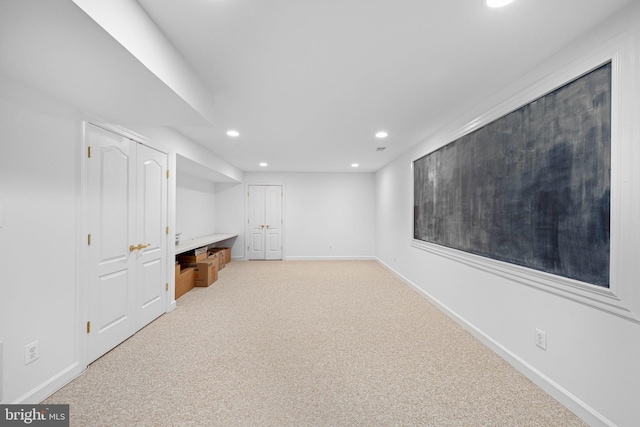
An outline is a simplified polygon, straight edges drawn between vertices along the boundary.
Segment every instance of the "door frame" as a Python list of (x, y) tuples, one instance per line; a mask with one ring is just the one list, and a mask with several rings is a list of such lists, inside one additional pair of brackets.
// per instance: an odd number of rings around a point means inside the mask
[[(282, 241), (282, 261), (286, 260), (286, 222), (287, 224), (286, 215), (286, 188), (284, 183), (280, 182), (245, 182), (244, 189), (244, 194), (249, 194), (249, 186), (281, 186), (282, 190), (282, 233), (281, 237)], [(247, 250), (245, 248), (247, 245), (247, 239), (250, 234), (250, 230), (248, 222), (244, 222), (244, 227), (245, 229), (243, 247), (243, 260), (248, 260)], [(244, 213), (245, 213), (243, 221), (249, 217), (249, 196), (243, 196), (244, 202)]]
[(80, 366), (84, 369), (88, 366), (88, 347), (87, 324), (89, 320), (89, 291), (90, 275), (89, 262), (90, 258), (87, 243), (87, 236), (90, 232), (89, 227), (89, 217), (88, 174), (87, 155), (88, 149), (87, 126), (93, 125), (141, 144), (167, 155), (167, 164), (169, 175), (167, 186), (167, 224), (169, 228), (169, 234), (166, 240), (166, 281), (169, 287), (167, 294), (165, 313), (172, 311), (176, 308), (175, 295), (175, 276), (172, 274), (174, 270), (175, 246), (172, 236), (175, 229), (175, 190), (176, 176), (175, 169), (176, 163), (174, 151), (131, 130), (121, 126), (112, 124), (88, 115), (82, 115), (79, 119), (80, 159), (79, 163), (80, 167), (78, 181), (79, 203), (77, 247), (78, 262), (78, 275), (79, 279), (76, 320), (77, 330), (77, 359)]

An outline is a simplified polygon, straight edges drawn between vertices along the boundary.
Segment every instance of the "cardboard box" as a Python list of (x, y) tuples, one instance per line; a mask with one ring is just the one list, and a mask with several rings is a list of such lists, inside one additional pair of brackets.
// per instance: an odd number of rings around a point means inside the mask
[(175, 299), (177, 299), (186, 293), (190, 290), (195, 286), (195, 268), (190, 268), (180, 269), (180, 266), (176, 266), (175, 289)]
[(214, 260), (219, 263), (219, 256), (217, 252), (209, 251), (208, 254), (207, 260)]
[(207, 253), (206, 252), (196, 255), (179, 255), (177, 258), (180, 264), (184, 266), (184, 265), (196, 263), (204, 261), (207, 257)]
[(224, 250), (224, 252), (225, 264), (229, 264), (227, 263), (231, 262), (231, 248), (225, 247), (219, 249)]
[(218, 278), (218, 263), (217, 259), (205, 259), (204, 261), (196, 263), (186, 264), (187, 267), (195, 269), (194, 275), (195, 287), (207, 287), (214, 283)]
[(219, 248), (213, 248), (208, 252), (209, 254), (209, 258), (217, 257), (219, 264), (219, 270), (223, 269), (224, 268), (226, 263), (225, 260), (225, 251)]

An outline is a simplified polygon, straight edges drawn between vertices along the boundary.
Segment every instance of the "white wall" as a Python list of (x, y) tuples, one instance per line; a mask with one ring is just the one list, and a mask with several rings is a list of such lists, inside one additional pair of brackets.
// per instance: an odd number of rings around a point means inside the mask
[(230, 233), (239, 235), (236, 239), (230, 242), (222, 242), (223, 245), (231, 245), (231, 255), (232, 259), (245, 259), (245, 241), (244, 237), (245, 231), (246, 216), (244, 212), (245, 202), (245, 184), (241, 183), (215, 183), (216, 210), (215, 214), (216, 220), (215, 233)]
[[(413, 227), (412, 161), (455, 139), (465, 125), (495, 106), (525, 90), (531, 85), (582, 60), (594, 52), (616, 44), (621, 40), (633, 40), (632, 63), (640, 58), (638, 34), (628, 34), (640, 21), (640, 9), (637, 3), (612, 21), (608, 22), (573, 46), (555, 56), (479, 108), (452, 123), (444, 124), (441, 132), (421, 143), (376, 174), (376, 255), (380, 260), (442, 307), (477, 336), (567, 406), (592, 425), (636, 426), (640, 419), (640, 324), (577, 302), (523, 284), (411, 246)], [(622, 79), (621, 91), (633, 95), (633, 101), (622, 105), (627, 114), (637, 118), (640, 111), (640, 76), (636, 73), (632, 80)], [(534, 345), (534, 328), (543, 329), (547, 335), (547, 350), (543, 351)], [(631, 147), (640, 143), (637, 125), (632, 129), (624, 129), (621, 133)], [(636, 243), (640, 237), (637, 227), (622, 231), (634, 234)], [(622, 206), (637, 206), (638, 200), (623, 201)], [(637, 277), (626, 277), (632, 286), (638, 286)], [(635, 249), (628, 248), (636, 259)]]
[[(0, 366), (3, 372), (3, 392), (2, 403), (14, 403), (20, 401), (36, 402), (70, 379), (70, 375), (79, 373), (77, 340), (78, 268), (78, 183), (80, 146), (79, 141), (79, 126), (74, 111), (38, 93), (0, 76), (0, 127), (2, 134), (0, 157), (0, 205), (3, 215), (0, 232), (0, 340), (4, 343), (3, 360)], [(39, 344), (40, 358), (29, 365), (25, 365), (25, 345), (37, 340)]]
[(284, 243), (286, 259), (339, 259), (370, 258), (374, 256), (375, 235), (374, 231), (375, 217), (375, 184), (374, 175), (370, 173), (246, 173), (244, 175), (244, 185), (236, 184), (217, 184), (216, 189), (216, 232), (235, 232), (240, 234), (232, 253), (232, 257), (244, 256), (244, 237), (246, 222), (246, 184), (283, 184), (285, 191), (285, 230)]
[(181, 172), (176, 175), (176, 232), (181, 232), (181, 239), (190, 239), (215, 233), (215, 212), (216, 208), (215, 197), (215, 184), (211, 181)]

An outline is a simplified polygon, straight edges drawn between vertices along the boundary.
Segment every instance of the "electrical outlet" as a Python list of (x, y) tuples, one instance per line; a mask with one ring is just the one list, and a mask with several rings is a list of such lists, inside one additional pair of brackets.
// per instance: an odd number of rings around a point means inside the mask
[(545, 332), (541, 330), (536, 328), (535, 331), (535, 345), (544, 350), (546, 350), (546, 334)]
[(25, 365), (29, 364), (38, 359), (39, 357), (39, 341), (37, 340), (25, 346)]
[(332, 244), (329, 244), (329, 248), (331, 251), (332, 247)]

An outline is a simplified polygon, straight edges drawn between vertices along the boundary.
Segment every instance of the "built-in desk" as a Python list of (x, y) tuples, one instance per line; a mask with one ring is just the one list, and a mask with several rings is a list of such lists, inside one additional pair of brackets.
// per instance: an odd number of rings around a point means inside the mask
[(238, 236), (238, 234), (214, 234), (181, 241), (178, 245), (175, 246), (175, 254), (178, 255), (191, 250), (212, 244), (217, 243), (234, 238)]

